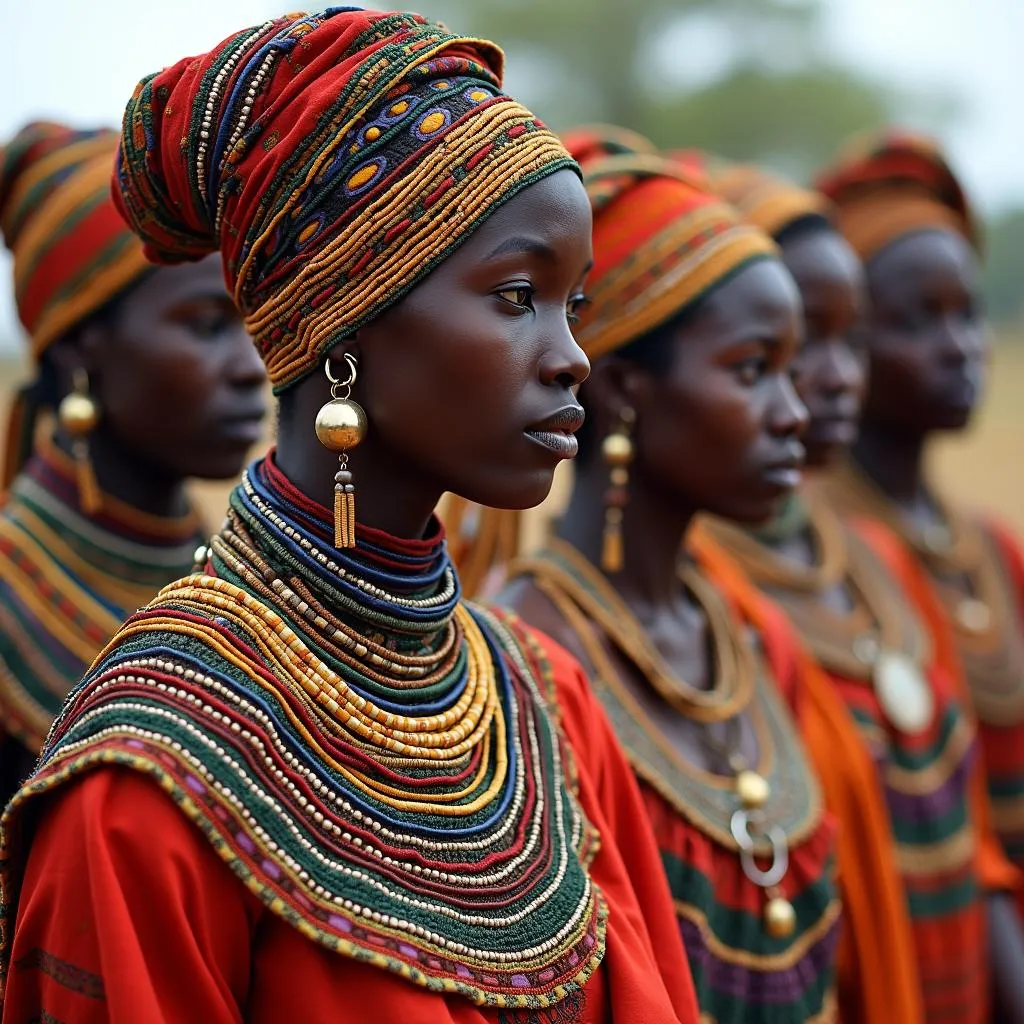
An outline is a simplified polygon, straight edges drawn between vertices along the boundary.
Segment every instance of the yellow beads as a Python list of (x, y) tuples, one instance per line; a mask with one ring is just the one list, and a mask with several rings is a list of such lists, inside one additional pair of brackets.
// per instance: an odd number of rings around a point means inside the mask
[(770, 786), (766, 779), (757, 772), (750, 770), (741, 770), (735, 778), (735, 791), (744, 807), (751, 810), (763, 807), (767, 802), (771, 794)]
[(435, 111), (423, 118), (419, 125), (419, 130), (422, 134), (427, 135), (434, 133), (444, 126), (445, 122), (445, 115), (439, 111)]
[(380, 169), (380, 165), (374, 161), (365, 165), (355, 172), (349, 179), (346, 186), (351, 190), (355, 190), (366, 184), (373, 179)]

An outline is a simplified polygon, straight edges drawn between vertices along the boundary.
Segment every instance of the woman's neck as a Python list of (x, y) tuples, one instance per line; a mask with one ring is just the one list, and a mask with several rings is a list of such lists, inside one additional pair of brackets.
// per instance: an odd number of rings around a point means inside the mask
[(903, 435), (889, 431), (865, 421), (861, 426), (858, 440), (852, 451), (853, 461), (882, 492), (900, 507), (910, 511), (927, 502), (927, 489), (924, 477), (924, 465), (925, 435)]
[[(663, 608), (677, 599), (681, 589), (677, 569), (682, 545), (696, 510), (684, 508), (677, 498), (658, 493), (638, 480), (634, 474), (629, 487), (629, 499), (622, 522), (623, 570), (608, 576), (610, 582), (631, 607)], [(607, 474), (599, 463), (589, 466), (579, 466), (569, 505), (559, 525), (559, 534), (596, 565), (600, 565), (604, 518), (604, 494), (608, 487)]]
[[(101, 425), (88, 439), (89, 456), (98, 486), (103, 493), (147, 515), (171, 519), (190, 515), (191, 509), (183, 478), (163, 470), (125, 450)], [(66, 433), (58, 425), (53, 436), (53, 444), (67, 456), (72, 457), (72, 444)]]
[[(433, 513), (443, 493), (437, 486), (412, 470), (406, 462), (400, 466), (370, 437), (350, 454), (349, 465), (355, 485), (357, 523), (397, 538), (412, 540), (425, 537), (433, 522)], [(301, 492), (321, 505), (330, 508), (333, 503), (334, 476), (339, 467), (338, 456), (308, 438), (313, 435), (311, 415), (301, 428), (299, 416), (279, 422), (275, 459), (278, 468)]]

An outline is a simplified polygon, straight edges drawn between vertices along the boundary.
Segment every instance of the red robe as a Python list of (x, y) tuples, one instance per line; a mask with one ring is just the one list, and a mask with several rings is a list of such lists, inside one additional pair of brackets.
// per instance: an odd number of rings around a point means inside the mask
[(563, 728), (576, 755), (581, 806), (601, 834), (602, 846), (590, 869), (609, 906), (607, 952), (600, 968), (581, 992), (543, 1011), (507, 1011), (477, 1007), (461, 997), (430, 992), (379, 968), (336, 954), (307, 938), (248, 891), (203, 836), (148, 778), (122, 768), (102, 767), (59, 789), (43, 808), (25, 869), (2, 1019), (20, 1024), (30, 1021), (214, 1024), (298, 1021), (329, 1024), (520, 1022), (580, 1024), (697, 1024), (698, 1016), (691, 979), (658, 853), (632, 773), (575, 660), (551, 641), (541, 638), (558, 688)]

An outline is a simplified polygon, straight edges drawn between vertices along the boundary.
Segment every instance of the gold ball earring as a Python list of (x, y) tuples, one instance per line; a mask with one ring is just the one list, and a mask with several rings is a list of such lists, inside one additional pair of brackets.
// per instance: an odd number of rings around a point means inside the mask
[(324, 364), (325, 373), (331, 385), (331, 400), (320, 408), (315, 421), (315, 430), (318, 440), (328, 450), (339, 453), (339, 471), (335, 474), (334, 503), (335, 546), (339, 548), (355, 548), (355, 488), (352, 474), (348, 469), (348, 452), (359, 444), (365, 437), (367, 429), (367, 418), (361, 406), (349, 397), (357, 376), (357, 364), (354, 354), (346, 352), (343, 357), (348, 366), (348, 374), (344, 380), (335, 379), (331, 371), (329, 358)]
[(627, 406), (620, 411), (618, 425), (604, 439), (601, 447), (602, 457), (609, 469), (609, 487), (604, 496), (604, 525), (602, 538), (601, 567), (604, 572), (620, 572), (624, 564), (624, 554), (622, 536), (622, 526), (625, 508), (628, 502), (628, 467), (634, 457), (635, 452), (631, 435), (635, 420), (635, 410)]
[(88, 437), (98, 424), (100, 417), (99, 405), (89, 393), (88, 373), (79, 366), (73, 372), (73, 390), (62, 399), (57, 410), (58, 422), (70, 439), (78, 489), (79, 508), (86, 514), (95, 514), (102, 507), (102, 499), (91, 461)]

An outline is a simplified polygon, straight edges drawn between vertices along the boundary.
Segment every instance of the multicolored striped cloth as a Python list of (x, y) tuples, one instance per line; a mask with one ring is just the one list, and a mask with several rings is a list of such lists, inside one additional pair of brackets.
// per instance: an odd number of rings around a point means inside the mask
[[(67, 693), (127, 616), (148, 602), (163, 584), (189, 570), (200, 538), (200, 524), (194, 513), (173, 520), (144, 514), (105, 494), (101, 512), (88, 517), (79, 511), (75, 471), (71, 459), (50, 443), (43, 443), (17, 478), (0, 514), (0, 721), (6, 745), (16, 744), (36, 756)], [(0, 778), (4, 802), (12, 795), (21, 777)], [(16, 773), (27, 759), (14, 757), (9, 749), (1, 759)]]

